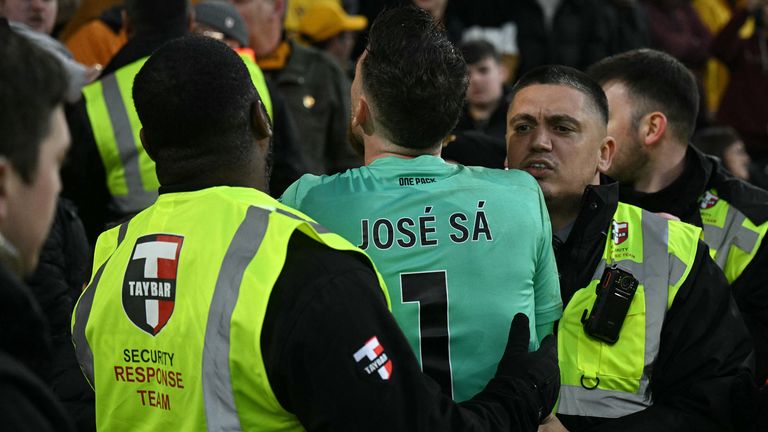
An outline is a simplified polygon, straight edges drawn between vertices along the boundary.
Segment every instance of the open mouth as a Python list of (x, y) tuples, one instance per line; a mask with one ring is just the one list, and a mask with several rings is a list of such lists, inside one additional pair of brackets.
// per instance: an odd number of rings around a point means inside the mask
[(535, 160), (527, 162), (523, 166), (523, 170), (529, 173), (535, 178), (539, 179), (547, 176), (554, 171), (554, 166), (551, 161), (545, 160)]

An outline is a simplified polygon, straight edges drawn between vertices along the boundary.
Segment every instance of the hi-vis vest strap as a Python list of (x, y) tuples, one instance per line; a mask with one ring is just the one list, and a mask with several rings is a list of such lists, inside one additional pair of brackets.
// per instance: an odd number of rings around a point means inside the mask
[(755, 256), (768, 230), (768, 221), (760, 225), (756, 225), (741, 212), (724, 200), (718, 198), (716, 190), (713, 189), (704, 193), (700, 200), (700, 213), (703, 225), (702, 240), (710, 247), (710, 255), (724, 272), (730, 284), (738, 278)]
[(264, 75), (262, 71), (257, 64), (252, 50), (248, 49), (236, 50), (243, 60), (251, 77), (253, 83), (271, 120), (274, 121), (272, 101), (268, 89)]
[[(149, 57), (145, 57), (119, 69), (113, 74), (107, 76), (87, 86), (83, 90), (88, 115), (96, 144), (105, 170), (108, 190), (112, 198), (111, 209), (117, 213), (127, 215), (137, 213), (150, 205), (156, 200), (159, 183), (155, 171), (155, 164), (146, 153), (140, 141), (139, 135), (141, 124), (133, 104), (132, 95), (133, 80)], [(251, 61), (242, 56), (245, 64), (268, 113), (272, 118), (272, 106), (263, 72)]]
[[(612, 224), (612, 234), (606, 243), (603, 258), (595, 271), (591, 283), (576, 293), (566, 307), (558, 328), (558, 349), (561, 374), (561, 388), (557, 413), (569, 415), (615, 418), (636, 412), (652, 405), (648, 379), (658, 354), (661, 330), (666, 312), (672, 304), (679, 289), (687, 278), (695, 258), (700, 229), (677, 221), (670, 221), (634, 206), (619, 203)], [(582, 312), (591, 310), (596, 298), (596, 288), (607, 265), (614, 265), (634, 275), (640, 282), (621, 330), (619, 340), (612, 346), (585, 334), (581, 321)]]
[(88, 116), (99, 153), (105, 170), (108, 189), (112, 198), (111, 209), (120, 214), (133, 214), (147, 207), (155, 201), (159, 185), (154, 164), (142, 147), (139, 136), (141, 125), (132, 100), (132, 87), (134, 78), (148, 58), (143, 58), (124, 67), (83, 89)]
[(162, 195), (155, 204), (124, 225), (102, 234), (97, 245), (93, 278), (78, 302), (73, 317), (73, 338), (78, 359), (89, 383), (97, 390), (97, 428), (104, 430), (239, 430), (284, 431), (303, 430), (297, 419), (280, 405), (271, 388), (261, 352), (261, 330), (270, 294), (285, 262), (289, 237), (297, 230), (333, 249), (363, 253), (342, 238), (255, 190), (222, 187), (187, 193)]

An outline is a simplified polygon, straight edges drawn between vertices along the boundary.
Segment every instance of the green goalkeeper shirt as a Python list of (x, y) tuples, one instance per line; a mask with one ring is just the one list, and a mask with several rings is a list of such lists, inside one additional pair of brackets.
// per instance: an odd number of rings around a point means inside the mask
[(506, 345), (510, 322), (517, 312), (525, 313), (530, 318), (531, 348), (535, 348), (562, 313), (559, 285), (551, 241), (551, 225), (541, 191), (534, 178), (522, 171), (506, 171), (450, 164), (435, 156), (422, 156), (412, 159), (389, 157), (378, 159), (369, 165), (331, 176), (305, 175), (286, 190), (280, 201), (305, 213), (332, 231), (339, 234), (368, 253), (385, 279), (392, 303), (392, 311), (421, 363), (423, 370), (440, 384), (444, 392), (458, 401), (469, 399), (483, 388), (493, 375)]

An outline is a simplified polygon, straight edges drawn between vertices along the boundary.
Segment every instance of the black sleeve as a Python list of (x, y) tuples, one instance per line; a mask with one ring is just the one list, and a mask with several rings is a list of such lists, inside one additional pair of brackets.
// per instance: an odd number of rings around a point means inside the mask
[(94, 245), (99, 234), (105, 230), (106, 225), (110, 218), (108, 207), (111, 198), (107, 187), (105, 170), (100, 157), (87, 113), (84, 98), (81, 98), (77, 103), (67, 106), (66, 113), (71, 135), (71, 146), (65, 163), (62, 169), (63, 196), (71, 200), (78, 209), (90, 244)]
[(48, 388), (36, 377), (20, 363), (4, 352), (0, 352), (0, 416), (3, 430), (39, 432), (54, 431), (74, 431), (71, 421)]
[(749, 430), (746, 422), (751, 421), (752, 393), (750, 361), (752, 349), (748, 334), (732, 297), (725, 277), (708, 255), (708, 248), (700, 241), (696, 259), (687, 280), (680, 289), (666, 317), (662, 330), (658, 357), (651, 376), (651, 390), (653, 405), (647, 409), (625, 417), (603, 423), (593, 430), (608, 431), (619, 430), (623, 432), (640, 431), (740, 431)]
[(742, 273), (733, 283), (731, 287), (732, 293), (743, 317), (748, 330), (753, 340), (755, 349), (756, 371), (757, 382), (764, 385), (768, 380), (768, 270), (768, 241), (764, 240), (760, 246), (756, 255)]
[(46, 316), (51, 337), (55, 338), (59, 337), (70, 338), (71, 313), (90, 272), (88, 264), (90, 251), (83, 227), (72, 204), (62, 197), (58, 202), (54, 220), (41, 252), (38, 265), (26, 281)]
[[(538, 421), (537, 403), (532, 396), (530, 384), (510, 378), (494, 378), (482, 392), (472, 400), (458, 404), (442, 394), (438, 385), (423, 374), (406, 340), (389, 311), (377, 280), (370, 267), (354, 254), (332, 251), (301, 234), (293, 234), (286, 263), (270, 297), (262, 332), (262, 347), (268, 378), (278, 400), (285, 409), (295, 414), (308, 431), (421, 431), (536, 430)], [(376, 357), (355, 360), (355, 354), (369, 343), (377, 350)]]

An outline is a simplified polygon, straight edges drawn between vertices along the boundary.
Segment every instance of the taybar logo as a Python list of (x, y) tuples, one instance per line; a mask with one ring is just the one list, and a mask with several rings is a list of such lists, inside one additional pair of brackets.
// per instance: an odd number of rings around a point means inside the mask
[(374, 336), (366, 342), (367, 343), (353, 355), (355, 361), (361, 366), (364, 373), (371, 375), (376, 371), (382, 380), (389, 380), (392, 373), (392, 362), (384, 351), (384, 349), (380, 344), (376, 336)]
[(707, 190), (704, 195), (700, 199), (700, 209), (709, 209), (715, 206), (719, 200), (719, 197)]
[(613, 241), (617, 246), (627, 240), (628, 236), (628, 222), (622, 222), (612, 221), (612, 233)]
[(175, 300), (178, 263), (183, 241), (183, 236), (167, 234), (152, 234), (137, 239), (133, 252), (124, 277), (122, 293), (122, 303), (126, 314), (137, 327), (153, 336), (157, 335), (168, 322), (174, 310)]

